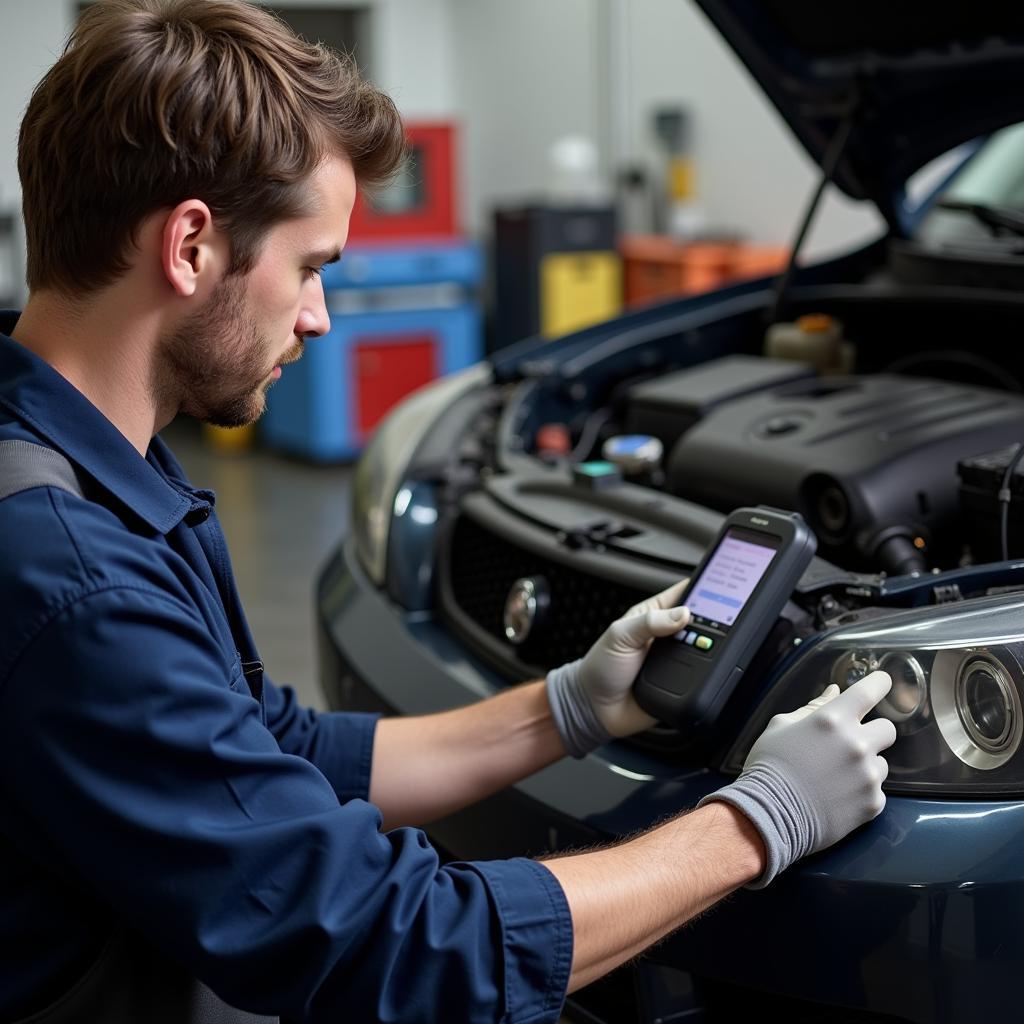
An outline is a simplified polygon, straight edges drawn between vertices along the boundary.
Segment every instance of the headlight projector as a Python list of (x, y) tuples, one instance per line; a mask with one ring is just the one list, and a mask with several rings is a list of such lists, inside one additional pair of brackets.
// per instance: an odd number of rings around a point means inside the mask
[(1022, 681), (1019, 666), (1010, 667), (1005, 661), (997, 661), (986, 653), (968, 650), (938, 652), (932, 672), (931, 697), (938, 726), (944, 739), (954, 754), (967, 765), (980, 770), (992, 770), (1005, 764), (1019, 749), (1024, 731), (1024, 720), (1019, 689)]

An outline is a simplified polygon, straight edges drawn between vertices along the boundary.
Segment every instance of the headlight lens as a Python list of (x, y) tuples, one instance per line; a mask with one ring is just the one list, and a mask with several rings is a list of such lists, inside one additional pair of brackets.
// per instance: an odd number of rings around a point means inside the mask
[(1024, 600), (1002, 596), (885, 615), (867, 623), (836, 629), (792, 663), (744, 731), (726, 759), (725, 769), (738, 772), (752, 744), (774, 714), (792, 710), (818, 695), (831, 682), (843, 688), (878, 668), (891, 674), (893, 686), (874, 714), (891, 719), (897, 727), (897, 742), (885, 754), (890, 767), (886, 789), (896, 792), (923, 792), (932, 795), (1004, 795), (1024, 792)]
[(378, 426), (356, 467), (353, 484), (352, 526), (358, 555), (367, 574), (380, 587), (385, 581), (387, 548), (395, 498), (417, 447), (427, 431), (453, 402), (463, 394), (490, 379), (490, 364), (481, 363), (420, 388), (397, 405)]
[(1021, 746), (1022, 726), (1020, 687), (1022, 682), (1019, 663), (996, 660), (988, 655), (969, 652), (942, 652), (936, 657), (933, 673), (933, 702), (937, 725), (948, 746), (962, 762), (981, 771), (998, 769), (1012, 759)]

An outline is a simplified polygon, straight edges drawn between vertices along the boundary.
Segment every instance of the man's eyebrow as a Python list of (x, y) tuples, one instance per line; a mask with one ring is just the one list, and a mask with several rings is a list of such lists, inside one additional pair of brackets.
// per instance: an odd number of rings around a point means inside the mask
[(327, 265), (337, 263), (341, 257), (341, 249), (332, 248), (331, 249), (321, 250), (308, 254), (305, 260), (311, 264), (320, 265)]

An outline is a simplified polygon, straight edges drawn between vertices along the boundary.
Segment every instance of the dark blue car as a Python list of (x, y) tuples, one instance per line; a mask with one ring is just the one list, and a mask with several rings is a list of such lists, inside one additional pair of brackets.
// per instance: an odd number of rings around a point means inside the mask
[[(1017, 972), (1024, 960), (1024, 481), (1015, 464), (1024, 427), (1024, 138), (1024, 16), (1011, 5), (818, 4), (777, 0), (704, 0), (701, 4), (822, 168), (822, 181), (877, 204), (889, 228), (884, 237), (846, 257), (694, 298), (642, 310), (557, 341), (528, 340), (406, 399), (380, 427), (355, 471), (353, 527), (319, 580), (322, 681), (331, 706), (418, 715), (473, 701), (581, 655), (612, 620), (635, 601), (689, 574), (730, 509), (760, 503), (800, 511), (818, 536), (818, 552), (712, 733), (698, 742), (667, 725), (550, 768), (428, 830), (442, 851), (460, 859), (531, 855), (627, 835), (696, 801), (737, 774), (750, 744), (775, 712), (794, 709), (833, 681), (843, 685), (880, 666), (895, 682), (880, 711), (897, 723), (884, 814), (836, 847), (798, 863), (762, 892), (742, 891), (635, 962), (572, 997), (566, 1011), (581, 1021), (732, 1021), (777, 1013), (787, 1021), (987, 1022), (1021, 1018)], [(592, 464), (637, 434), (658, 439), (663, 456), (620, 465), (621, 482)], [(912, 202), (904, 183), (945, 153), (944, 169), (923, 200)], [(546, 424), (564, 425), (572, 450), (561, 457), (540, 441)]]

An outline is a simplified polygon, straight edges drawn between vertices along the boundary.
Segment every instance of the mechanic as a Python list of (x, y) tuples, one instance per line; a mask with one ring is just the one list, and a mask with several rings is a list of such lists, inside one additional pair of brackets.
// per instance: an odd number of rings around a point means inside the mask
[[(568, 754), (577, 755), (652, 724), (629, 693), (650, 642), (686, 624), (677, 586), (628, 611), (580, 661), (475, 705), (418, 720), (308, 711), (266, 677), (245, 622), (210, 492), (193, 487), (157, 433), (181, 412), (225, 427), (253, 422), (263, 411), (266, 389), (329, 323), (318, 269), (340, 256), (357, 188), (385, 180), (403, 157), (402, 125), (391, 100), (360, 78), (352, 62), (299, 39), (270, 14), (239, 0), (103, 0), (85, 10), (65, 52), (35, 89), (21, 127), (18, 154), (27, 238), (28, 305), (0, 322), (1, 502), (0, 809), (0, 1020), (115, 1021), (556, 1021), (566, 992), (598, 978), (742, 885), (763, 886), (797, 858), (827, 846), (879, 813), (892, 723), (860, 721), (891, 685), (881, 672), (769, 723), (739, 779), (692, 810), (620, 845), (551, 859), (441, 865), (418, 826), (480, 799)], [(42, 466), (73, 471), (62, 482), (20, 488)]]

